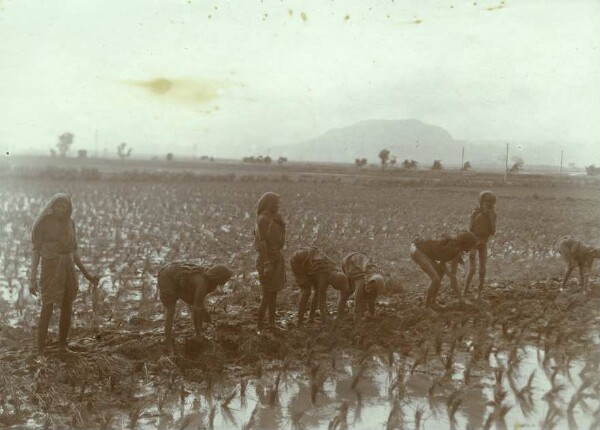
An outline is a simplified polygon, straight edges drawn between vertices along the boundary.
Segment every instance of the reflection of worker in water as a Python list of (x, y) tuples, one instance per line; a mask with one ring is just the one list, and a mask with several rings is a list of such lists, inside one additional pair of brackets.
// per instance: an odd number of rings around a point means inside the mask
[(337, 306), (338, 317), (344, 315), (346, 302), (350, 293), (348, 284), (348, 280), (346, 276), (335, 262), (318, 248), (313, 246), (313, 247), (302, 248), (294, 252), (291, 259), (291, 267), (294, 274), (297, 286), (302, 290), (299, 305), (298, 316), (298, 320), (301, 325), (304, 321), (304, 317), (311, 294), (312, 292), (312, 302), (309, 317), (309, 321), (313, 321), (318, 306), (322, 323), (328, 319), (328, 314), (326, 304), (326, 294), (328, 285), (339, 291), (338, 308)]
[(255, 414), (253, 413), (252, 425), (247, 427), (258, 429), (270, 429), (283, 428), (285, 417), (283, 412), (283, 408), (279, 407), (281, 403), (284, 403), (284, 399), (281, 397), (285, 395), (284, 384), (280, 381), (276, 391), (274, 385), (264, 385), (262, 381), (257, 381), (255, 385), (255, 392), (258, 402), (264, 407), (258, 407)]
[(203, 321), (210, 322), (210, 316), (205, 306), (205, 297), (220, 285), (224, 285), (232, 276), (232, 272), (227, 267), (220, 265), (208, 268), (185, 262), (175, 262), (163, 266), (158, 273), (158, 287), (160, 299), (165, 307), (165, 340), (168, 353), (173, 354), (173, 346), (172, 327), (176, 309), (176, 303), (179, 298), (192, 307), (192, 318), (196, 335), (196, 340), (201, 341)]
[(67, 338), (71, 323), (72, 305), (78, 291), (78, 283), (75, 266), (79, 269), (87, 280), (94, 285), (98, 284), (99, 278), (90, 274), (84, 266), (78, 253), (75, 226), (71, 217), (72, 211), (72, 204), (69, 194), (55, 194), (36, 218), (32, 230), (32, 237), (33, 247), (30, 286), (30, 294), (37, 296), (38, 292), (37, 270), (41, 259), (41, 268), (40, 281), (42, 306), (38, 324), (37, 343), (38, 353), (43, 356), (49, 324), (53, 313), (54, 304), (60, 306), (59, 339), (58, 344), (60, 353), (74, 352), (67, 348)]
[(367, 307), (371, 316), (375, 316), (375, 305), (377, 297), (382, 294), (385, 289), (385, 282), (383, 277), (378, 273), (378, 269), (369, 256), (364, 252), (352, 252), (342, 259), (342, 269), (348, 279), (351, 295), (353, 292), (355, 296), (354, 303), (354, 316), (357, 321), (363, 317)]
[(469, 229), (477, 238), (477, 246), (469, 253), (469, 271), (466, 278), (464, 291), (464, 295), (467, 295), (472, 279), (476, 270), (477, 262), (477, 256), (479, 261), (479, 278), (478, 297), (479, 299), (485, 282), (487, 259), (487, 243), (490, 237), (494, 235), (496, 231), (496, 214), (495, 209), (496, 197), (494, 193), (490, 191), (482, 191), (479, 196), (479, 205), (471, 213)]
[[(450, 237), (439, 240), (416, 240), (411, 244), (410, 251), (412, 259), (417, 263), (430, 279), (430, 283), (427, 291), (425, 303), (425, 307), (437, 311), (442, 311), (445, 309), (436, 303), (436, 298), (444, 275), (449, 275), (451, 284), (462, 304), (463, 298), (456, 277), (457, 268), (459, 263), (462, 262), (462, 254), (469, 251), (474, 248), (477, 242), (477, 237), (472, 233), (468, 232), (464, 232), (455, 237)], [(449, 270), (446, 265), (447, 261), (451, 263), (451, 267)]]
[(488, 399), (483, 390), (484, 386), (481, 384), (470, 384), (462, 403), (463, 406), (461, 410), (464, 415), (466, 415), (468, 423), (466, 428), (476, 429), (483, 428), (486, 415), (486, 404)]

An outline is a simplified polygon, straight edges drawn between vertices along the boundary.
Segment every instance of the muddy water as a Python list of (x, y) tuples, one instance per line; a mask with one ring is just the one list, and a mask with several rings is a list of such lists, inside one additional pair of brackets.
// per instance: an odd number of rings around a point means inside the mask
[[(147, 401), (142, 409), (138, 424), (138, 428), (209, 428), (220, 429), (243, 428), (300, 428), (309, 429), (326, 428), (330, 425), (348, 429), (416, 428), (419, 420), (421, 429), (456, 428), (483, 428), (494, 408), (492, 403), (498, 390), (494, 370), (508, 365), (506, 355), (491, 355), (487, 367), (472, 370), (468, 385), (464, 384), (464, 363), (457, 362), (451, 375), (431, 369), (416, 370), (411, 374), (410, 365), (396, 355), (392, 367), (377, 355), (363, 361), (361, 365), (349, 357), (341, 357), (334, 363), (324, 358), (313, 378), (307, 368), (306, 374), (295, 371), (268, 373), (260, 379), (249, 382), (242, 396), (239, 382), (215, 386), (210, 393), (205, 390), (197, 391), (191, 386), (185, 386), (168, 393), (146, 389), (155, 402)], [(510, 407), (504, 418), (504, 423), (508, 429), (525, 428), (535, 429), (544, 427), (552, 402), (558, 413), (554, 421), (556, 428), (567, 428), (575, 422), (578, 428), (592, 428), (593, 412), (598, 409), (597, 384), (597, 368), (591, 369), (594, 382), (585, 392), (585, 405), (579, 404), (568, 414), (568, 404), (591, 370), (581, 361), (570, 362), (569, 371), (558, 371), (551, 382), (554, 365), (543, 366), (543, 352), (533, 347), (524, 347), (519, 367), (511, 372), (512, 386), (506, 373), (500, 383), (505, 394), (501, 405)], [(535, 371), (532, 382), (532, 408), (521, 407), (513, 389), (519, 390), (526, 385), (529, 377)], [(130, 416), (121, 415), (112, 423), (117, 426), (131, 425)], [(452, 420), (449, 412), (448, 399), (460, 399)], [(312, 381), (325, 378), (315, 397)], [(224, 399), (235, 390), (234, 398), (224, 407)], [(559, 388), (553, 397), (550, 393), (553, 385)], [(278, 390), (273, 390), (278, 376), (280, 380)], [(493, 428), (503, 423), (492, 422)]]

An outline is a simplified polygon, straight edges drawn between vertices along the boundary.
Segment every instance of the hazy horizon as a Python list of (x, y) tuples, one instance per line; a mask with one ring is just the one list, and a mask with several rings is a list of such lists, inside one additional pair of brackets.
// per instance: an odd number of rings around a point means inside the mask
[(62, 132), (74, 133), (73, 151), (86, 148), (91, 153), (115, 153), (117, 144), (126, 141), (136, 154), (197, 153), (237, 159), (252, 152), (306, 141), (327, 131), (371, 119), (414, 119), (446, 129), (458, 141), (557, 142), (594, 147), (600, 143), (600, 56), (598, 52), (600, 5), (597, 1), (565, 2), (533, 0), (514, 1), (431, 2), (295, 1), (228, 3), (187, 0), (167, 3), (136, 0), (121, 2), (65, 0), (59, 3), (5, 0), (0, 1), (0, 54), (4, 63), (0, 71), (0, 141), (6, 153), (47, 153)]

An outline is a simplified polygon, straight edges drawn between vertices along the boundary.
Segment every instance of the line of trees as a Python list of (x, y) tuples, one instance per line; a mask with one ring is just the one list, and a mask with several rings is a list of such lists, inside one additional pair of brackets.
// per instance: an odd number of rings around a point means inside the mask
[[(242, 161), (246, 163), (256, 163), (260, 164), (262, 163), (266, 164), (270, 164), (274, 161), (273, 160), (270, 156), (264, 156), (260, 155), (258, 156), (250, 156), (244, 157), (243, 156)], [(287, 162), (289, 162), (288, 161), (287, 157), (280, 156), (277, 160), (276, 159), (277, 164), (281, 165)]]
[(360, 168), (361, 167), (363, 167), (367, 165), (368, 161), (366, 158), (356, 158), (355, 161), (355, 165)]
[[(387, 149), (383, 149), (379, 152), (378, 156), (380, 160), (382, 171), (383, 171), (389, 166), (393, 167), (397, 165), (397, 157), (391, 154), (391, 151)], [(411, 159), (405, 159), (401, 164), (404, 169), (416, 169), (418, 166), (418, 161)], [(434, 160), (431, 170), (443, 170), (443, 166), (440, 160)], [(463, 170), (468, 170), (472, 167), (468, 161), (463, 167)], [(356, 159), (355, 164), (360, 167), (359, 160), (365, 160), (366, 165), (366, 159)]]
[[(66, 158), (69, 151), (74, 142), (74, 134), (70, 132), (65, 132), (58, 136), (58, 140), (55, 145), (56, 149), (51, 148), (50, 151), (52, 157), (60, 156), (60, 158)], [(133, 149), (125, 142), (121, 142), (116, 148), (117, 155), (119, 159), (126, 159), (131, 156)], [(215, 160), (213, 156), (202, 155), (199, 160), (214, 162)], [(174, 157), (174, 153), (167, 153), (164, 158), (168, 161), (173, 161)], [(87, 155), (87, 150), (79, 150), (80, 158), (84, 153), (83, 157)], [(282, 157), (285, 162), (287, 159), (280, 156), (280, 161)], [(153, 157), (153, 159), (158, 159), (157, 157)], [(263, 161), (269, 163), (271, 161)]]

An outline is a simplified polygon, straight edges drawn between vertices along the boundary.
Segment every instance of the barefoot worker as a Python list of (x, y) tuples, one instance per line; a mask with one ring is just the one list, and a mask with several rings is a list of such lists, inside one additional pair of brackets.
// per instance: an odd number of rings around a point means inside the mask
[(492, 191), (482, 191), (479, 196), (479, 205), (471, 213), (469, 229), (477, 238), (477, 243), (475, 248), (470, 251), (469, 256), (469, 271), (466, 278), (464, 290), (464, 295), (467, 295), (473, 277), (477, 266), (477, 256), (479, 261), (479, 276), (478, 299), (480, 296), (485, 282), (487, 259), (487, 244), (490, 237), (496, 234), (496, 214), (495, 210), (496, 196)]
[[(457, 268), (459, 263), (462, 263), (462, 254), (469, 251), (474, 248), (477, 242), (477, 237), (472, 233), (468, 232), (464, 232), (455, 237), (445, 238), (441, 240), (416, 240), (411, 244), (410, 251), (411, 258), (417, 263), (430, 279), (430, 283), (426, 294), (425, 307), (438, 311), (442, 311), (445, 309), (436, 303), (436, 298), (444, 275), (446, 274), (450, 277), (451, 285), (458, 296), (461, 303), (463, 303), (463, 298), (456, 277)], [(445, 262), (451, 262), (451, 267), (449, 271)]]
[(99, 278), (90, 274), (85, 268), (78, 253), (75, 226), (71, 217), (72, 213), (72, 204), (70, 196), (66, 194), (55, 194), (36, 218), (32, 228), (32, 238), (33, 248), (31, 270), (30, 294), (38, 296), (38, 284), (37, 277), (39, 264), (41, 259), (41, 271), (39, 283), (41, 290), (41, 299), (42, 305), (38, 324), (37, 339), (38, 354), (43, 356), (49, 324), (55, 303), (61, 310), (60, 314), (58, 347), (61, 354), (71, 351), (67, 348), (67, 338), (71, 323), (72, 305), (78, 291), (78, 281), (74, 266), (77, 266), (86, 279), (94, 285), (98, 284)]
[(354, 317), (356, 322), (363, 317), (367, 307), (371, 316), (375, 316), (375, 305), (377, 297), (383, 293), (385, 289), (385, 283), (384, 279), (379, 272), (377, 267), (365, 252), (355, 252), (347, 255), (342, 261), (342, 270), (348, 279), (350, 290), (350, 294), (354, 293)]
[(325, 323), (328, 319), (328, 314), (326, 304), (326, 291), (329, 285), (340, 292), (338, 303), (338, 317), (345, 313), (345, 305), (350, 293), (347, 276), (340, 270), (338, 264), (316, 247), (312, 247), (302, 248), (294, 252), (291, 259), (291, 267), (294, 274), (297, 286), (302, 290), (299, 304), (298, 317), (299, 324), (304, 324), (304, 317), (312, 291), (312, 298), (309, 321), (313, 322), (317, 307), (319, 307), (321, 321)]
[(258, 312), (257, 326), (261, 330), (267, 309), (269, 314), (269, 326), (275, 329), (276, 305), (277, 293), (284, 288), (286, 279), (284, 255), (282, 250), (285, 244), (286, 232), (286, 226), (279, 212), (280, 195), (272, 192), (268, 192), (262, 195), (257, 205), (257, 217), (254, 232), (254, 245), (258, 255), (256, 261), (256, 268), (258, 272), (262, 293), (262, 297)]
[(207, 295), (215, 290), (219, 285), (223, 285), (228, 282), (233, 272), (223, 265), (218, 265), (208, 268), (190, 263), (180, 262), (173, 262), (162, 267), (158, 273), (158, 290), (160, 299), (165, 307), (165, 341), (168, 353), (173, 354), (173, 344), (172, 327), (176, 309), (176, 303), (179, 298), (192, 307), (192, 318), (197, 340), (201, 339), (203, 321), (210, 322), (210, 316), (205, 307), (205, 299)]
[(562, 288), (566, 287), (568, 279), (575, 267), (578, 267), (581, 282), (580, 287), (585, 290), (587, 285), (587, 278), (591, 270), (594, 259), (600, 258), (600, 248), (586, 244), (572, 237), (567, 236), (560, 239), (557, 243), (556, 248), (567, 265), (562, 284)]

